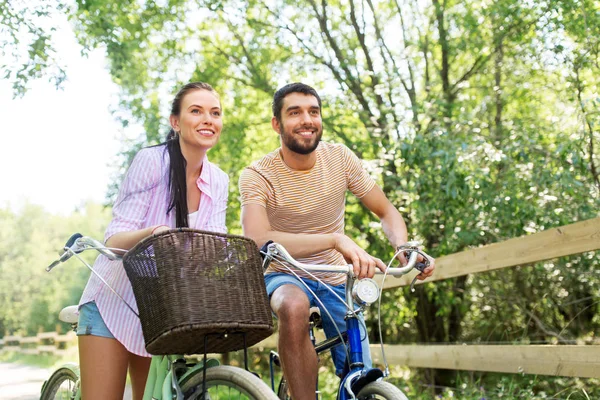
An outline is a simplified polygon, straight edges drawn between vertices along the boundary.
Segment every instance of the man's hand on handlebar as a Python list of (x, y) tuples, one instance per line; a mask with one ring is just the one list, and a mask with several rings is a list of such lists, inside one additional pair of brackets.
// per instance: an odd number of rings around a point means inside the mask
[[(435, 267), (435, 259), (427, 254), (419, 248), (419, 253), (417, 257), (417, 263), (415, 266), (415, 268), (422, 272), (415, 277), (419, 280), (423, 280), (429, 277), (433, 274)], [(410, 253), (410, 244), (403, 244), (397, 247), (398, 251), (399, 250), (404, 247), (408, 247), (406, 251), (400, 251), (396, 257), (403, 267), (408, 263), (407, 257)]]
[(429, 277), (433, 274), (435, 267), (435, 259), (425, 253), (427, 260), (420, 254), (419, 255), (416, 262), (420, 263), (427, 264), (426, 261), (430, 264), (423, 269), (422, 270), (421, 274), (417, 275), (417, 279), (422, 280), (423, 280)]
[(373, 277), (375, 273), (375, 267), (385, 272), (386, 266), (379, 258), (371, 256), (351, 239), (345, 235), (341, 234), (335, 234), (336, 241), (335, 244), (335, 250), (341, 253), (347, 262), (353, 265), (354, 275), (360, 279)]

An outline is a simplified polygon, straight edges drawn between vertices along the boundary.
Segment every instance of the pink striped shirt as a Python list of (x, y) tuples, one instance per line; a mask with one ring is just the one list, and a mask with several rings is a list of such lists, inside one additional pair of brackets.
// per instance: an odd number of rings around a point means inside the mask
[[(175, 228), (175, 210), (167, 214), (170, 197), (168, 184), (169, 156), (164, 145), (142, 149), (135, 157), (120, 188), (118, 197), (113, 207), (113, 218), (105, 232), (105, 241), (118, 232), (137, 230), (162, 224)], [(95, 301), (106, 325), (115, 338), (121, 342), (130, 352), (143, 356), (151, 356), (146, 351), (139, 319), (92, 273), (79, 304)], [(229, 176), (205, 158), (201, 174), (196, 183), (201, 192), (200, 205), (195, 223), (191, 228), (220, 232), (226, 232), (225, 219), (228, 196)], [(94, 268), (137, 312), (137, 307), (131, 286), (125, 272), (121, 261), (111, 261), (101, 254), (95, 261)]]

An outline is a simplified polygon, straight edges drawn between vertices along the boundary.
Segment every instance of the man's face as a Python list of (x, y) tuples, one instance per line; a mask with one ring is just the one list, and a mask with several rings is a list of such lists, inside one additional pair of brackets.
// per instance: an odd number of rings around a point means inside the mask
[(284, 98), (281, 114), (281, 120), (273, 119), (272, 123), (274, 128), (281, 136), (283, 146), (296, 153), (301, 154), (309, 154), (316, 149), (321, 139), (322, 133), (322, 123), (320, 110), (317, 98), (311, 95), (307, 95), (300, 93), (291, 93)]

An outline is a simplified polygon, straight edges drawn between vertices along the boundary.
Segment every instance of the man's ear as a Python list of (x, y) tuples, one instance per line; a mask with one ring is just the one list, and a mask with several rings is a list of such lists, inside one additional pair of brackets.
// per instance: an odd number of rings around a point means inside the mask
[(280, 134), (281, 130), (281, 127), (279, 122), (275, 116), (273, 116), (271, 122), (271, 123), (273, 130), (277, 132), (277, 134)]
[(180, 130), (179, 122), (179, 118), (178, 117), (174, 115), (170, 115), (169, 119), (171, 127), (172, 127), (174, 131), (179, 132)]

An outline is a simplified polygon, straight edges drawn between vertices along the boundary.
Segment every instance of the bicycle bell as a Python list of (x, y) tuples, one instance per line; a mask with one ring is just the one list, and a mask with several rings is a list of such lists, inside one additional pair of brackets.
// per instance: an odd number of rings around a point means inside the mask
[(367, 278), (356, 281), (353, 287), (352, 292), (353, 297), (357, 302), (361, 306), (369, 305), (373, 303), (378, 300), (379, 294), (379, 288), (376, 282), (373, 279)]

